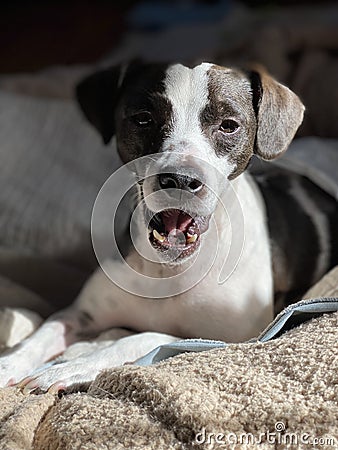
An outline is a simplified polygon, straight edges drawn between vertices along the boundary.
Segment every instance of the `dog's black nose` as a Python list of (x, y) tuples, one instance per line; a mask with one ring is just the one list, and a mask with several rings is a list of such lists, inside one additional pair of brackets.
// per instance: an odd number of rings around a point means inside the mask
[(163, 173), (158, 176), (159, 184), (162, 189), (179, 189), (186, 190), (190, 192), (195, 194), (199, 192), (203, 187), (202, 181), (192, 177), (184, 175), (168, 173)]

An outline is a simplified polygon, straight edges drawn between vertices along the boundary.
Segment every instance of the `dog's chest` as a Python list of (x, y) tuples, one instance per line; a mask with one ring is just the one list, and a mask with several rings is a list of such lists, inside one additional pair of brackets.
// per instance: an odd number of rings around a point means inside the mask
[[(139, 273), (148, 278), (143, 279), (154, 298), (133, 300), (139, 325), (144, 329), (159, 329), (168, 333), (188, 337), (207, 337), (217, 339), (243, 340), (254, 336), (259, 333), (272, 317), (272, 279), (269, 242), (265, 219), (264, 206), (258, 190), (250, 180), (243, 177), (235, 188), (241, 200), (244, 230), (240, 230), (237, 219), (231, 225), (231, 220), (217, 213), (215, 220), (218, 233), (210, 230), (203, 235), (199, 254), (200, 260), (188, 261), (183, 265), (171, 266), (164, 264), (151, 264), (136, 252), (129, 253), (126, 261)], [(231, 251), (234, 242), (237, 246), (237, 251)], [(168, 294), (167, 285), (175, 295)], [(194, 263), (198, 267), (194, 272)], [(195, 272), (199, 275), (194, 280)], [(139, 289), (141, 285), (133, 287)]]
[[(133, 314), (137, 319), (136, 327), (141, 330), (152, 329), (184, 337), (201, 337), (225, 340), (239, 341), (251, 338), (258, 334), (272, 318), (272, 277), (269, 263), (262, 266), (262, 259), (268, 248), (261, 252), (252, 252), (249, 248), (244, 250), (243, 258), (228, 279), (223, 284), (218, 281), (224, 261), (216, 261), (213, 267), (196, 285), (185, 291), (185, 279), (181, 279), (181, 285), (177, 282), (175, 288), (183, 292), (171, 297), (154, 299), (131, 298)], [(154, 276), (162, 276), (160, 269)], [(161, 295), (161, 292), (156, 292), (154, 286), (154, 295)], [(265, 260), (269, 261), (268, 253)]]

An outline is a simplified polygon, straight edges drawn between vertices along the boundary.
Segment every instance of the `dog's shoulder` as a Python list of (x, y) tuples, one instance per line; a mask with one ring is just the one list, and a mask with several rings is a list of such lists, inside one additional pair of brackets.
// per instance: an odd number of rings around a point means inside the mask
[(272, 252), (272, 261), (277, 295), (283, 293), (284, 304), (297, 299), (328, 270), (338, 262), (338, 234), (336, 225), (338, 218), (338, 205), (336, 200), (330, 195), (309, 179), (290, 170), (265, 163), (258, 163), (251, 173), (261, 192), (265, 202)]

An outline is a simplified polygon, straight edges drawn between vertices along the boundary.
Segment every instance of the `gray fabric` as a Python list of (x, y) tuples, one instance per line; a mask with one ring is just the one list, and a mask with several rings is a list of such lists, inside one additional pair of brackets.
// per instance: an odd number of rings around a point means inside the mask
[(338, 139), (311, 137), (297, 138), (292, 142), (285, 154), (276, 160), (267, 163), (257, 159), (254, 160), (250, 170), (254, 174), (268, 171), (276, 166), (286, 169), (307, 177), (314, 183), (338, 200), (338, 178), (337, 174), (338, 166)]
[(119, 163), (113, 158), (111, 149), (103, 147), (97, 134), (84, 120), (73, 102), (20, 96), (0, 91), (0, 156), (1, 178), (0, 201), (1, 206), (0, 227), (0, 242), (2, 246), (25, 252), (29, 251), (47, 255), (66, 253), (80, 245), (84, 235), (88, 234), (92, 207), (99, 189), (108, 176), (115, 170)]
[[(82, 285), (97, 265), (91, 244), (90, 225), (93, 204), (102, 184), (121, 164), (113, 147), (105, 147), (96, 132), (86, 121), (73, 100), (47, 99), (20, 95), (0, 90), (0, 252), (0, 291), (2, 281), (11, 280), (13, 288), (20, 286), (46, 300), (57, 308), (63, 307), (74, 299)], [(29, 295), (22, 298), (22, 303), (14, 303), (18, 307), (35, 307)], [(0, 305), (12, 306), (9, 298), (0, 298)]]
[[(262, 333), (257, 339), (253, 339), (248, 342), (258, 341), (266, 342), (275, 338), (292, 328), (313, 318), (323, 314), (338, 311), (338, 298), (320, 298), (314, 299), (304, 300), (289, 306), (278, 315), (275, 319)], [(205, 351), (217, 348), (223, 348), (229, 344), (220, 341), (197, 339), (187, 339), (178, 341), (173, 343), (160, 346), (150, 352), (146, 355), (134, 363), (139, 366), (148, 366), (185, 352), (198, 352)]]
[(313, 137), (306, 137), (301, 139), (297, 139), (293, 141), (288, 150), (282, 158), (276, 160), (275, 164), (297, 172), (302, 175), (306, 176), (328, 193), (338, 200), (338, 140)]

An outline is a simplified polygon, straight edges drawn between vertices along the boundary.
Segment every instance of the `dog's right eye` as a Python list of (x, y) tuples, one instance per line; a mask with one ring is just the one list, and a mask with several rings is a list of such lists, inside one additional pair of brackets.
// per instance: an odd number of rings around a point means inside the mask
[(132, 118), (133, 122), (139, 127), (145, 127), (149, 126), (153, 123), (153, 119), (151, 113), (147, 111), (143, 111), (133, 115)]

